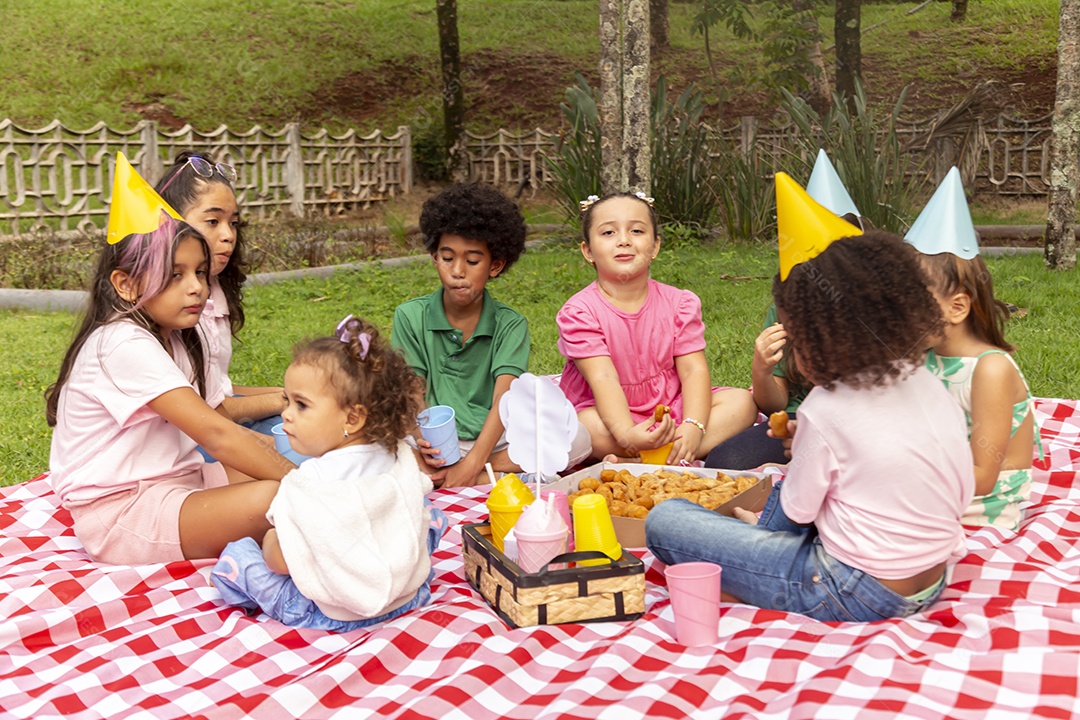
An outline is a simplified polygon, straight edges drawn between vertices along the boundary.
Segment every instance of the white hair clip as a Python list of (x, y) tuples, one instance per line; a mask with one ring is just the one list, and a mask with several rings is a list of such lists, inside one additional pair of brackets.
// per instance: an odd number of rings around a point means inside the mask
[(644, 192), (638, 191), (634, 193), (637, 198), (641, 200), (651, 207), (653, 207), (654, 203), (654, 198), (647, 196)]
[(579, 200), (580, 210), (581, 213), (585, 213), (589, 208), (599, 200), (599, 197), (596, 195), (589, 195), (586, 200), (580, 201)]

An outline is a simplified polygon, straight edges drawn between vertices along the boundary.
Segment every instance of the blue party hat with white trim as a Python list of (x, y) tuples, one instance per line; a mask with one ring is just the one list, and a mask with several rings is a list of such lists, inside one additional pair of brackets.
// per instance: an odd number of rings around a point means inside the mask
[(806, 186), (806, 191), (813, 199), (836, 215), (840, 217), (850, 212), (856, 216), (862, 216), (850, 195), (844, 186), (836, 170), (823, 149), (819, 150), (813, 169)]
[(914, 246), (920, 253), (928, 255), (950, 253), (964, 259), (971, 259), (979, 254), (977, 236), (970, 214), (958, 168), (953, 165), (905, 236), (905, 241)]

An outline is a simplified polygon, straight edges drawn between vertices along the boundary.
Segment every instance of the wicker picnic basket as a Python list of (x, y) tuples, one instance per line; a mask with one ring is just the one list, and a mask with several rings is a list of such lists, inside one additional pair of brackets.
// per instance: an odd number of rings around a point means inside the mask
[[(645, 612), (645, 589), (644, 566), (639, 559), (628, 553), (610, 564), (554, 570), (546, 568), (535, 574), (528, 574), (494, 546), (490, 539), (489, 523), (464, 525), (462, 533), (464, 562), (468, 581), (485, 599), (505, 622), (512, 627), (595, 621), (624, 621), (639, 618)], [(578, 562), (583, 560), (607, 557), (598, 552), (589, 551), (563, 554), (553, 559), (551, 564)]]

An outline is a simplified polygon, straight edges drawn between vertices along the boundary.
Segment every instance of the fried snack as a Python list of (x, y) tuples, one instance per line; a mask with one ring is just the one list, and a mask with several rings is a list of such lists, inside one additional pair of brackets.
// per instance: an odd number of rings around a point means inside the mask
[(620, 483), (613, 483), (603, 483), (597, 490), (597, 492), (603, 493), (605, 488), (610, 493), (613, 500), (621, 501), (625, 502), (629, 501), (627, 489), (627, 485)]
[(780, 411), (770, 414), (768, 422), (774, 437), (779, 438), (785, 438), (789, 437), (788, 426), (788, 414), (784, 411)]
[(573, 502), (576, 498), (584, 495), (593, 494), (593, 490), (589, 489), (583, 489), (572, 493), (567, 496), (567, 500), (572, 507)]
[(681, 473), (665, 470), (643, 473), (636, 477), (626, 469), (602, 471), (604, 483), (595, 478), (586, 478), (580, 482), (578, 491), (567, 496), (571, 504), (574, 498), (594, 492), (604, 497), (612, 516), (645, 519), (649, 511), (657, 504), (671, 498), (682, 498), (696, 503), (712, 511), (757, 483), (758, 479), (750, 476), (732, 477), (722, 472), (717, 472), (715, 477), (704, 477), (687, 472)]
[(579, 490), (589, 490), (594, 491), (601, 485), (601, 480), (597, 480), (596, 478), (583, 478), (579, 484)]
[(655, 422), (659, 422), (663, 420), (664, 416), (670, 413), (670, 407), (665, 405), (660, 404), (655, 407), (653, 415)]
[(610, 488), (612, 484), (603, 484), (596, 489), (596, 493), (603, 496), (609, 508), (609, 510), (614, 498)]
[[(600, 482), (603, 483), (610, 482), (614, 481), (617, 474), (615, 470), (609, 469), (602, 469), (600, 475)], [(591, 478), (587, 478), (582, 481), (583, 484), (587, 480), (594, 480)]]

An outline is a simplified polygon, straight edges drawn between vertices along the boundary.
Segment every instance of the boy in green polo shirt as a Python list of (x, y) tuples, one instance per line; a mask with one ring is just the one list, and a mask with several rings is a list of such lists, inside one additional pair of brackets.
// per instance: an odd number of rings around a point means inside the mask
[(525, 247), (526, 227), (520, 211), (506, 196), (488, 185), (454, 185), (423, 203), (420, 226), (427, 249), (438, 272), (442, 287), (431, 294), (402, 303), (393, 313), (392, 344), (402, 351), (410, 367), (427, 382), (426, 405), (449, 405), (454, 409), (463, 458), (448, 468), (426, 441), (415, 437), (434, 484), (448, 487), (486, 483), (485, 463), (490, 462), (495, 471), (520, 471), (509, 459), (503, 438), (504, 428), (498, 413), (499, 400), (515, 378), (527, 371), (530, 348), (528, 325), (525, 316), (492, 298), (486, 288), (487, 282), (503, 273), (521, 256)]

